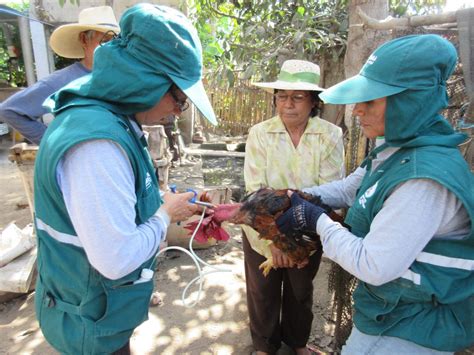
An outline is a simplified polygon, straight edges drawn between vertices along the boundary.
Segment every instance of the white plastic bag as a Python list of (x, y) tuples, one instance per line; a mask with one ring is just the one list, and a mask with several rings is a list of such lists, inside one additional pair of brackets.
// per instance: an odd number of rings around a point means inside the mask
[(36, 246), (36, 240), (33, 234), (33, 228), (31, 224), (27, 226), (22, 230), (15, 225), (14, 223), (10, 223), (5, 229), (2, 233), (0, 237), (0, 269), (16, 258)]
[(31, 283), (35, 274), (36, 258), (37, 249), (33, 226), (30, 224), (21, 230), (15, 224), (11, 223), (5, 229), (0, 236), (0, 259), (2, 263), (7, 265), (0, 267), (0, 292), (23, 293), (27, 293), (30, 289)]

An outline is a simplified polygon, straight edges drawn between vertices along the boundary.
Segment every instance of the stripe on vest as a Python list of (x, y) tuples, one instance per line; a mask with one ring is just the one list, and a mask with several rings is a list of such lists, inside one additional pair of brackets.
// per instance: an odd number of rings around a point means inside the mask
[(36, 225), (37, 229), (45, 231), (50, 236), (57, 241), (62, 243), (74, 245), (74, 246), (83, 248), (82, 244), (78, 237), (77, 236), (64, 233), (58, 231), (53, 228), (38, 218), (36, 218)]
[(474, 260), (456, 258), (439, 255), (430, 253), (422, 252), (416, 259), (417, 261), (443, 267), (456, 268), (470, 271), (474, 271)]
[(408, 270), (400, 277), (406, 279), (413, 282), (414, 284), (419, 285), (421, 284), (421, 278), (420, 274), (418, 274), (410, 270)]

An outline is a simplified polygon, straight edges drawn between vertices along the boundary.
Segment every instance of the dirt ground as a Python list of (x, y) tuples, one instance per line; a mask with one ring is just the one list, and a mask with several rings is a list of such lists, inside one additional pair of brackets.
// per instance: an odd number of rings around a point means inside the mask
[[(196, 269), (190, 258), (182, 252), (169, 251), (160, 263), (155, 274), (156, 287), (163, 302), (158, 306), (150, 308), (149, 320), (137, 328), (131, 340), (133, 354), (248, 354), (253, 350), (249, 333), (244, 279), (243, 256), (240, 231), (235, 227), (231, 227), (233, 237), (228, 243), (220, 244), (195, 252), (198, 256), (210, 264), (230, 271), (214, 273), (205, 277), (201, 298), (198, 304), (192, 308), (183, 307), (181, 295), (188, 282), (198, 275)], [(34, 292), (0, 304), (0, 354), (56, 354), (43, 338), (34, 314)], [(4, 139), (0, 144), (0, 232), (13, 220), (21, 228), (31, 222), (31, 217), (22, 183), (16, 166), (7, 160), (8, 150), (12, 142)], [(324, 260), (315, 281), (314, 308), (315, 317), (310, 342), (317, 344), (323, 351), (330, 349), (332, 326), (329, 317), (329, 296), (327, 290), (327, 272), (330, 263)], [(185, 300), (190, 303), (197, 298), (197, 286), (193, 286)], [(283, 355), (291, 353), (287, 350), (278, 352)], [(206, 265), (204, 271), (211, 270)]]

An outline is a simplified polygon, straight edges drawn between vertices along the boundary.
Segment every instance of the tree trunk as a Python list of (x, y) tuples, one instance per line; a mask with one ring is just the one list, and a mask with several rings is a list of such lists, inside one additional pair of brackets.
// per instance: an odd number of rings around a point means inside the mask
[[(369, 16), (376, 19), (385, 19), (389, 13), (388, 0), (351, 0), (349, 6), (349, 30), (347, 47), (344, 62), (345, 77), (350, 78), (358, 73), (369, 56), (377, 46), (392, 38), (390, 31), (381, 31), (363, 27), (361, 19), (356, 11), (358, 6)], [(352, 327), (352, 309), (351, 296), (356, 283), (355, 278), (333, 262), (329, 277), (330, 290), (334, 292), (335, 341), (335, 345), (338, 350), (346, 341)], [(360, 163), (366, 155), (367, 139), (363, 136), (357, 121), (352, 117), (353, 105), (346, 105), (344, 122), (348, 130), (348, 142), (346, 146), (346, 173), (351, 173)]]
[[(357, 13), (357, 5), (369, 16), (376, 19), (384, 19), (388, 16), (389, 12), (388, 0), (351, 0), (349, 6), (349, 27), (348, 42), (344, 62), (345, 74), (346, 78), (352, 77), (358, 73), (368, 57), (372, 53), (374, 49), (387, 40), (391, 39), (391, 35), (389, 31), (383, 31), (367, 28), (363, 28), (362, 24), (362, 20)], [(346, 109), (345, 121), (348, 128), (351, 124), (352, 107), (348, 105)]]
[[(334, 85), (344, 80), (345, 79), (343, 58), (335, 60), (332, 53), (328, 54), (313, 61), (319, 64), (321, 69), (322, 75), (321, 87), (326, 88)], [(342, 128), (345, 133), (346, 128), (344, 125), (344, 105), (331, 105), (323, 105), (321, 116), (324, 119)]]

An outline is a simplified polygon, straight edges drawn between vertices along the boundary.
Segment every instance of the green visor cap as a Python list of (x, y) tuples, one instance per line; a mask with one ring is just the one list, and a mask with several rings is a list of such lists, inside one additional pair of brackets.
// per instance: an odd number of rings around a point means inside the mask
[(170, 78), (187, 96), (210, 123), (216, 126), (217, 122), (214, 112), (201, 81), (202, 73), (202, 50), (200, 41), (196, 30), (190, 21), (180, 12), (168, 7), (149, 4), (139, 4), (126, 11), (120, 21), (121, 35), (125, 51), (151, 70), (162, 73)]
[(368, 101), (397, 94), (406, 90), (424, 90), (432, 88), (438, 85), (443, 85), (446, 80), (443, 73), (447, 71), (443, 69), (446, 65), (454, 66), (457, 58), (454, 46), (448, 41), (437, 35), (411, 35), (386, 42), (372, 53), (362, 68), (359, 74), (327, 89), (318, 96), (326, 103), (335, 104), (350, 104)]

